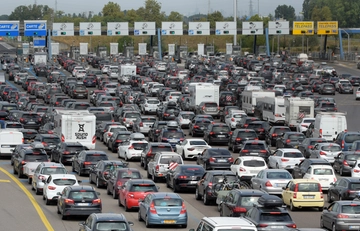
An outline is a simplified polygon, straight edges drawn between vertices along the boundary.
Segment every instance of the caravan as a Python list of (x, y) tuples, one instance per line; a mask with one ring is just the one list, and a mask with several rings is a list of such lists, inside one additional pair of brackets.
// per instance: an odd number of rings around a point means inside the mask
[(244, 110), (247, 115), (253, 115), (254, 113), (255, 106), (257, 105), (257, 101), (259, 98), (270, 97), (275, 97), (275, 92), (273, 91), (253, 90), (249, 91), (250, 90), (244, 90), (242, 94), (241, 101), (242, 99), (242, 110)]
[(258, 98), (258, 102), (262, 103), (262, 108), (263, 110), (262, 115), (262, 120), (267, 121), (274, 124), (284, 124), (285, 122), (285, 107), (284, 103), (285, 99), (280, 96), (276, 96), (278, 97), (266, 97), (259, 99)]
[(289, 127), (291, 130), (296, 131), (297, 126), (298, 128), (299, 123), (301, 123), (303, 118), (313, 118), (314, 116), (314, 100), (310, 98), (290, 97), (286, 97), (285, 100), (285, 104), (284, 104), (286, 109), (285, 114), (285, 125)]
[(78, 142), (89, 149), (95, 149), (96, 137), (96, 116), (92, 113), (91, 113), (86, 110), (56, 110), (57, 114), (54, 117), (54, 133), (61, 137), (61, 142)]
[(187, 105), (189, 109), (195, 111), (196, 106), (199, 106), (201, 102), (215, 102), (218, 106), (219, 104), (219, 86), (215, 84), (209, 83), (190, 83), (188, 87), (188, 89), (190, 96), (187, 102)]

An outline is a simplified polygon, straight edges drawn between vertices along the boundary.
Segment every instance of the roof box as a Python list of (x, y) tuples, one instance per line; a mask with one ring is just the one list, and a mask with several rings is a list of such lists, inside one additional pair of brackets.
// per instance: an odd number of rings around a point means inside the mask
[(283, 200), (279, 197), (278, 196), (265, 194), (266, 195), (263, 195), (259, 198), (257, 203), (262, 206), (267, 207), (282, 207), (284, 203), (283, 204)]

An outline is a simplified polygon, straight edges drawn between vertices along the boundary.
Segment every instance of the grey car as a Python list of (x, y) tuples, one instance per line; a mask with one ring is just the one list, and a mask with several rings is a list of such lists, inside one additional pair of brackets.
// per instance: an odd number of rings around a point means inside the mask
[(197, 114), (205, 114), (213, 116), (215, 118), (220, 118), (220, 110), (219, 105), (215, 102), (201, 102), (197, 107), (196, 105), (195, 112)]
[(156, 120), (156, 117), (152, 116), (140, 116), (142, 117), (137, 117), (137, 118), (133, 123), (133, 132), (141, 133), (146, 134), (148, 134), (150, 129), (151, 129)]
[(264, 169), (259, 172), (256, 176), (251, 179), (251, 184), (253, 189), (263, 190), (269, 194), (272, 194), (281, 195), (283, 190), (282, 187), (285, 187), (290, 180), (293, 179), (291, 175), (287, 170), (283, 169)]
[(309, 158), (311, 154), (310, 151), (314, 146), (315, 144), (320, 143), (326, 143), (327, 141), (326, 139), (322, 138), (305, 138), (302, 143), (299, 145), (298, 149), (301, 151), (305, 158)]
[(333, 143), (317, 143), (310, 151), (310, 158), (326, 159), (329, 163), (333, 164), (335, 160), (335, 156), (336, 158), (342, 151), (341, 147), (339, 144)]

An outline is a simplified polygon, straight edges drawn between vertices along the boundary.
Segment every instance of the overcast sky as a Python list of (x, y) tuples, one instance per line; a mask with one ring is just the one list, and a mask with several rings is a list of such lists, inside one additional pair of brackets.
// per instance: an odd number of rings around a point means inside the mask
[[(210, 12), (215, 11), (220, 11), (225, 16), (233, 16), (233, 0), (156, 0), (162, 5), (162, 11), (165, 11), (167, 15), (172, 11), (177, 11), (185, 16), (189, 16), (198, 13), (208, 14), (208, 6), (210, 1)], [(96, 13), (100, 12), (105, 4), (106, 4), (110, 1), (96, 0), (57, 0), (57, 9), (65, 12), (66, 13), (79, 13), (92, 11)], [(266, 16), (270, 14), (274, 14), (276, 7), (284, 4), (293, 6), (297, 15), (302, 11), (302, 6), (303, 0), (295, 0), (291, 1), (287, 0), (252, 0), (253, 10), (257, 15), (258, 9), (258, 2), (260, 14)], [(46, 5), (50, 7), (55, 7), (55, 0), (17, 0), (13, 1), (7, 1), (0, 7), (0, 14), (10, 14), (17, 7), (21, 5), (27, 5), (37, 3), (37, 4)], [(124, 1), (116, 0), (112, 0), (112, 2), (118, 3), (122, 10), (137, 9), (144, 5), (145, 0)], [(249, 15), (249, 10), (250, 0), (237, 0), (238, 4), (238, 16)]]

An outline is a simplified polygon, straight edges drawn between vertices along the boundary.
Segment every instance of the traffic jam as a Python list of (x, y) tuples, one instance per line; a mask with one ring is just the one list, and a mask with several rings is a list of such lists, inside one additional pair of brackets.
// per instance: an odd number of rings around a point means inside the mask
[[(303, 54), (296, 56), (278, 56), (254, 55), (232, 56), (230, 61), (225, 55), (199, 56), (189, 53), (187, 58), (175, 63), (169, 56), (162, 60), (136, 56), (132, 59), (121, 56), (104, 58), (90, 54), (84, 58), (85, 62), (74, 60), (62, 52), (52, 63), (39, 63), (35, 52), (30, 66), (6, 53), (1, 56), (0, 115), (0, 156), (8, 158), (14, 175), (30, 186), (36, 198), (41, 196), (46, 206), (54, 207), (60, 220), (79, 220), (79, 230), (141, 230), (145, 228), (188, 228), (192, 231), (319, 230), (360, 230), (360, 196), (360, 132), (348, 129), (346, 113), (338, 110), (334, 94), (349, 94), (349, 100), (358, 100), (360, 96), (360, 77), (337, 73), (334, 67), (324, 62), (317, 63)], [(216, 211), (217, 216), (205, 216), (190, 227), (190, 220), (194, 219), (187, 207), (199, 200), (203, 206)], [(321, 214), (317, 227), (299, 227), (292, 217), (293, 212)], [(107, 214), (103, 201), (107, 197), (123, 208)], [(135, 214), (139, 222), (134, 222), (128, 214)]]

